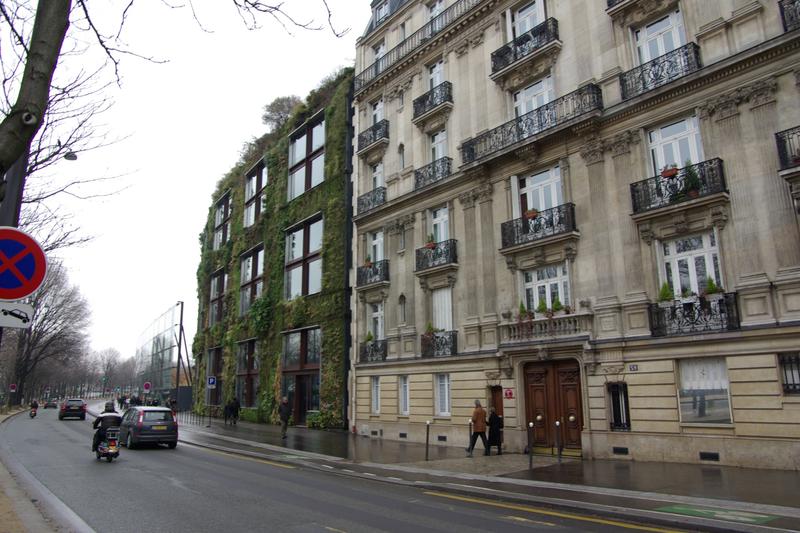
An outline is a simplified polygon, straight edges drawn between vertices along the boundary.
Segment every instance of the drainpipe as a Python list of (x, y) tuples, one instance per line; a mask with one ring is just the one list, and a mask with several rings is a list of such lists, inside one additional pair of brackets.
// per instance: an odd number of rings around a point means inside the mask
[(350, 284), (350, 273), (352, 266), (352, 253), (351, 249), (353, 233), (352, 227), (353, 223), (353, 211), (352, 206), (353, 186), (352, 182), (353, 168), (352, 162), (354, 133), (353, 128), (353, 117), (354, 113), (353, 104), (354, 81), (351, 77), (346, 98), (347, 116), (348, 116), (345, 143), (345, 197), (346, 221), (344, 247), (345, 268), (344, 273), (344, 297), (343, 302), (344, 330), (343, 379), (344, 383), (343, 400), (343, 413), (344, 428), (348, 431), (350, 426), (348, 412), (350, 407), (349, 396), (350, 358), (352, 343), (351, 327), (352, 321), (351, 303), (352, 291)]

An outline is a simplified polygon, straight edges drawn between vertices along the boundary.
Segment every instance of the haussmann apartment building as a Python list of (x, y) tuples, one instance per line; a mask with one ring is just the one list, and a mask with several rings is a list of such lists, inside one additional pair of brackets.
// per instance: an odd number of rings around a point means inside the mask
[(352, 333), (349, 418), (357, 433), (375, 438), (424, 442), (427, 422), (434, 445), (466, 446), (468, 420), (476, 398), (505, 417), (505, 448), (520, 453), (531, 439), (534, 451), (600, 458), (693, 462), (800, 470), (800, 236), (797, 206), (800, 181), (800, 2), (785, 0), (520, 0), (375, 0), (370, 25), (358, 42), (354, 86)]

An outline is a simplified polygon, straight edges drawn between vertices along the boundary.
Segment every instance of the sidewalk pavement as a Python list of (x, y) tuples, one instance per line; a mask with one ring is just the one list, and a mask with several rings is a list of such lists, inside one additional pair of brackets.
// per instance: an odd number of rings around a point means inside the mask
[(322, 431), (296, 427), (290, 428), (287, 440), (281, 440), (279, 426), (241, 422), (235, 426), (182, 413), (179, 417), (181, 442), (254, 457), (294, 463), (337, 473), (417, 486), (475, 497), (508, 500), (532, 505), (556, 507), (681, 527), (723, 531), (800, 531), (800, 472), (718, 466), (714, 465), (600, 460), (563, 459), (560, 464), (557, 457), (510, 454), (483, 456), (480, 449), (469, 459), (461, 447), (430, 445), (428, 462), (423, 444), (360, 436), (343, 431)]

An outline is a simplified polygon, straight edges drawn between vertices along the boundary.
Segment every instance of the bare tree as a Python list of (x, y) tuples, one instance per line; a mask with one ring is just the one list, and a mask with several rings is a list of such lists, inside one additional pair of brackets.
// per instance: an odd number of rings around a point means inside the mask
[(114, 348), (108, 348), (94, 353), (94, 357), (99, 368), (100, 377), (104, 387), (110, 387), (115, 378), (117, 369), (120, 363), (120, 352)]
[(281, 128), (289, 118), (296, 107), (302, 103), (302, 100), (296, 95), (278, 97), (264, 107), (264, 112), (262, 116), (262, 122), (270, 128), (270, 131), (275, 131)]
[(68, 361), (82, 358), (87, 352), (88, 339), (89, 311), (88, 305), (76, 286), (70, 286), (65, 269), (59, 262), (51, 263), (46, 279), (39, 290), (31, 296), (28, 303), (34, 306), (30, 329), (4, 331), (12, 333), (3, 339), (3, 345), (15, 343), (12, 377), (18, 388), (17, 400), (24, 398), (26, 385), (40, 366), (50, 361)]

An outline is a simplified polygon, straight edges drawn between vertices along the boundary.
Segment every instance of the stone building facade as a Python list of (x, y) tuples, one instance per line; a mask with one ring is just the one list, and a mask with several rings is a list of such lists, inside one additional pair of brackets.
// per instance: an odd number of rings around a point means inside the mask
[(615, 0), (584, 2), (549, 0), (375, 0), (369, 29), (358, 41), (354, 85), (353, 234), (351, 420), (356, 432), (378, 438), (424, 441), (427, 422), (434, 444), (464, 446), (473, 400), (495, 407), (505, 420), (505, 447), (520, 452), (530, 443), (538, 453), (564, 452), (585, 457), (690, 462), (800, 469), (800, 239), (796, 203), (800, 158), (800, 2), (751, 0)]

